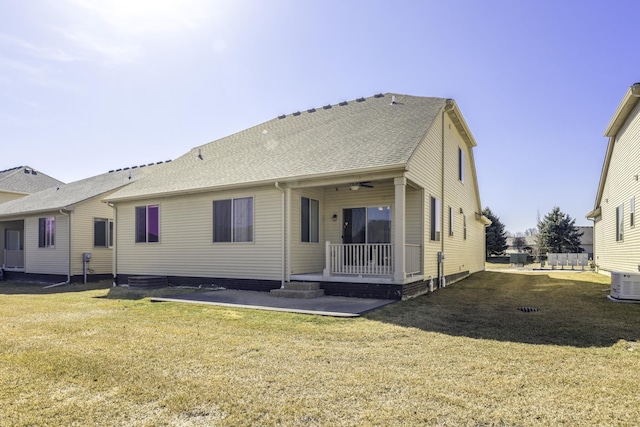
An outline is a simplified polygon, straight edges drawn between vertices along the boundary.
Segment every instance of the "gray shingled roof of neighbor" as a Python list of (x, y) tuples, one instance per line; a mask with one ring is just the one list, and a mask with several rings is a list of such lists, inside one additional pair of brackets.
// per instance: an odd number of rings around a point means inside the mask
[(255, 184), (312, 177), (354, 173), (383, 167), (404, 166), (446, 104), (446, 98), (422, 97), (387, 93), (285, 115), (193, 149), (164, 168), (109, 196), (109, 200), (133, 199), (145, 196), (166, 195), (208, 190), (226, 186)]
[(21, 166), (8, 169), (0, 172), (0, 191), (23, 194), (30, 194), (62, 184), (63, 182), (53, 178), (34, 169), (28, 166)]
[(121, 169), (113, 171), (67, 184), (63, 184), (17, 199), (0, 204), (0, 217), (5, 217), (71, 208), (77, 204), (112, 191), (136, 181), (143, 176), (148, 175), (151, 171), (167, 164), (160, 165), (161, 161), (159, 164), (140, 167)]

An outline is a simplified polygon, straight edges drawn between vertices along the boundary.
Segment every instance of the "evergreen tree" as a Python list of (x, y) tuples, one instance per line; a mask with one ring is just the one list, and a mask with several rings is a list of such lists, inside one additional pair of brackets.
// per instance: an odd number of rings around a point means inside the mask
[(486, 229), (486, 235), (487, 255), (499, 255), (503, 254), (507, 247), (507, 242), (506, 244), (507, 237), (504, 224), (501, 223), (499, 217), (493, 214), (489, 207), (486, 207), (482, 213), (486, 217), (493, 222)]
[(569, 215), (562, 212), (559, 207), (554, 207), (550, 213), (548, 213), (538, 225), (539, 231), (539, 240), (540, 246), (548, 252), (553, 253), (576, 253), (584, 251), (580, 246), (580, 238), (583, 233), (579, 231), (575, 225), (575, 219), (572, 219)]

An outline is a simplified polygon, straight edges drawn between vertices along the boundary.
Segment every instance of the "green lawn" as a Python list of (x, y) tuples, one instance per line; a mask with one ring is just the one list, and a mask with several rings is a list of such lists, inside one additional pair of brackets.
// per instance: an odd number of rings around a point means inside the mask
[[(151, 303), (146, 294), (104, 284), (80, 285), (42, 290), (40, 286), (0, 282), (0, 426), (100, 425), (145, 426), (171, 425), (236, 426), (279, 425), (289, 426), (392, 425), (547, 426), (638, 425), (640, 415), (640, 305), (612, 303), (606, 299), (609, 278), (592, 273), (533, 274), (502, 272), (484, 272), (425, 296), (387, 306), (360, 318), (349, 319), (179, 303)], [(534, 307), (540, 311), (524, 313), (518, 307)]]

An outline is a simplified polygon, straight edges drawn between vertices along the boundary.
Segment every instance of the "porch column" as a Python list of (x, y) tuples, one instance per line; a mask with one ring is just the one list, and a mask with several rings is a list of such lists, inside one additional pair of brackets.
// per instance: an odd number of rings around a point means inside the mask
[(406, 177), (394, 178), (395, 194), (395, 204), (393, 212), (394, 236), (393, 248), (394, 252), (393, 261), (394, 259), (394, 281), (397, 283), (403, 283), (406, 276), (405, 267), (405, 216), (406, 182)]

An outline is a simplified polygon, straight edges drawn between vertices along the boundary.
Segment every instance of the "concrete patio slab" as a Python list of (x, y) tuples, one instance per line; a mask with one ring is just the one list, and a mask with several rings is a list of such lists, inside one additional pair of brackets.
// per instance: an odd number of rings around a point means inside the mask
[(332, 296), (325, 296), (309, 299), (297, 299), (276, 297), (266, 292), (235, 290), (217, 290), (213, 291), (164, 298), (160, 297), (152, 297), (151, 302), (169, 302), (192, 303), (276, 311), (339, 317), (357, 317), (365, 313), (396, 302), (396, 300), (359, 298)]

